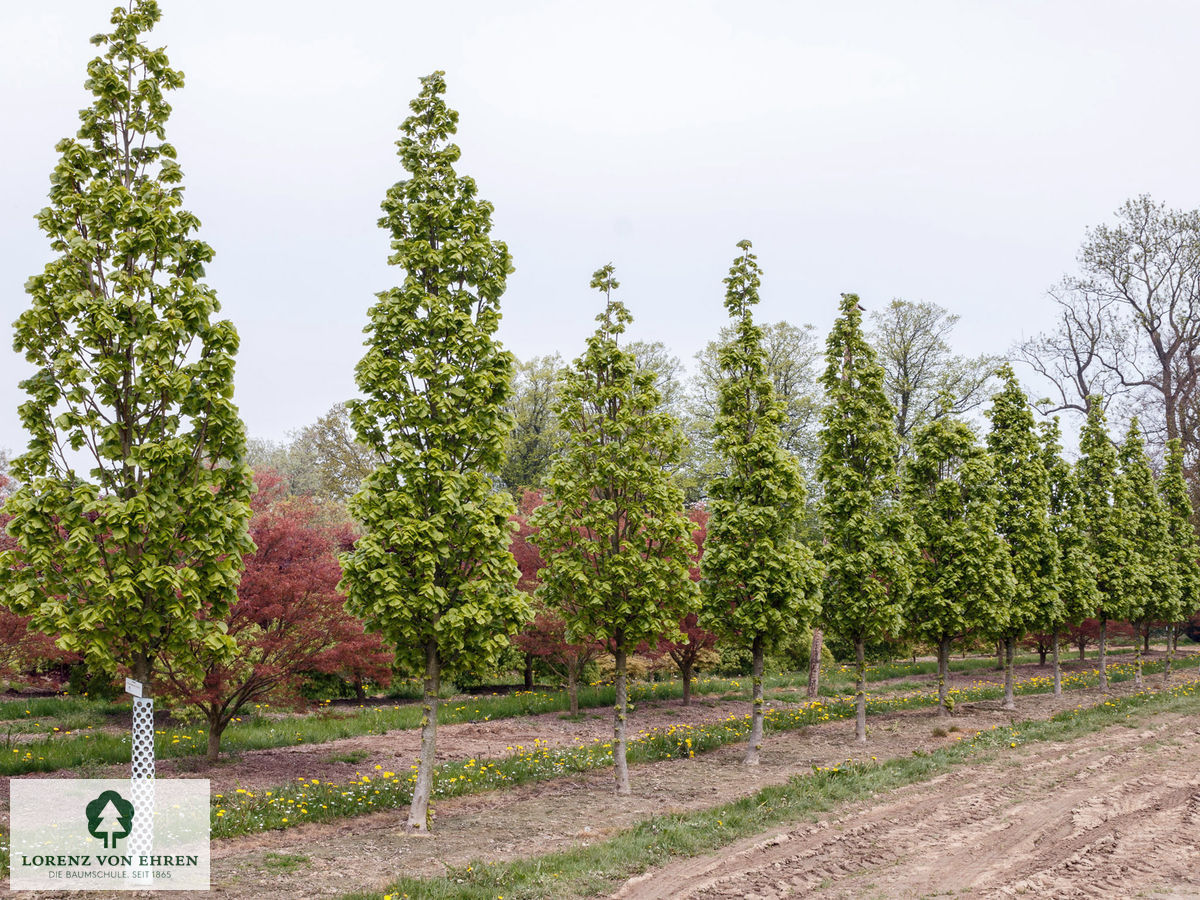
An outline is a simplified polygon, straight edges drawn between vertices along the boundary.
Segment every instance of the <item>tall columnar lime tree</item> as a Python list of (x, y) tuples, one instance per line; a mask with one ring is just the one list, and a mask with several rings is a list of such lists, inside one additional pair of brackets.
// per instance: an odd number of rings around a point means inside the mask
[(1142, 686), (1142, 642), (1137, 638), (1142, 628), (1155, 621), (1174, 622), (1179, 604), (1180, 578), (1172, 557), (1171, 536), (1167, 515), (1145, 449), (1145, 444), (1138, 420), (1134, 416), (1119, 453), (1120, 477), (1114, 494), (1114, 505), (1125, 522), (1127, 538), (1131, 545), (1131, 555), (1121, 574), (1124, 617), (1139, 628), (1135, 629), (1135, 686)]
[(1005, 385), (994, 398), (989, 414), (991, 422), (987, 443), (995, 474), (999, 507), (999, 532), (1007, 543), (1015, 584), (996, 635), (1005, 642), (1005, 709), (1015, 708), (1013, 688), (1013, 661), (1015, 642), (1040, 621), (1055, 621), (1062, 618), (1059, 590), (1060, 570), (1054, 532), (1050, 520), (1050, 484), (1030, 405), (1011, 368), (1005, 365), (998, 372)]
[(1002, 630), (1007, 600), (1014, 588), (1007, 548), (998, 531), (998, 503), (990, 458), (966, 423), (942, 415), (916, 431), (904, 469), (904, 500), (912, 516), (918, 555), (914, 567), (912, 595), (906, 610), (910, 625), (919, 638), (938, 645), (939, 714), (947, 716), (953, 707), (947, 702), (946, 682), (951, 641), (975, 631), (992, 634)]
[(384, 459), (349, 502), (364, 532), (341, 561), (348, 608), (395, 647), (398, 662), (424, 676), (421, 752), (408, 828), (426, 830), (435, 756), (438, 692), (443, 671), (477, 671), (492, 664), (530, 612), (523, 594), (517, 591), (518, 569), (509, 549), (512, 498), (492, 488), (509, 424), (502, 408), (509, 394), (514, 359), (493, 338), (500, 320), (499, 301), (512, 265), (506, 244), (490, 239), (493, 206), (477, 197), (475, 181), (454, 171), (460, 148), (449, 141), (459, 116), (444, 103), (444, 73), (427, 76), (400, 131), (399, 156), (409, 176), (388, 190), (379, 224), (392, 234), (390, 263), (404, 268), (403, 284), (380, 293), (369, 314), (367, 351), (355, 370), (362, 398), (348, 404), (357, 439)]
[(820, 568), (811, 551), (799, 541), (798, 527), (805, 511), (805, 490), (798, 460), (782, 447), (783, 406), (776, 397), (767, 370), (761, 330), (753, 321), (752, 309), (759, 301), (760, 272), (749, 241), (742, 241), (726, 282), (725, 306), (732, 320), (733, 338), (721, 347), (715, 448), (724, 471), (709, 483), (709, 521), (701, 569), (706, 625), (750, 649), (752, 656), (753, 701), (751, 733), (745, 763), (757, 765), (763, 734), (763, 668), (765, 652), (806, 626), (819, 611)]
[(11, 468), (22, 485), (5, 504), (16, 545), (0, 562), (6, 601), (36, 627), (107, 672), (127, 667), (139, 682), (152, 678), (163, 655), (197, 642), (227, 652), (231, 643), (219, 625), (235, 597), (244, 554), (254, 549), (247, 532), (251, 486), (243, 426), (232, 398), (237, 334), (230, 321), (213, 319), (220, 308), (214, 292), (202, 279), (214, 250), (196, 236), (199, 220), (183, 207), (182, 173), (164, 133), (170, 110), (165, 94), (182, 86), (183, 75), (169, 66), (166, 54), (142, 42), (161, 15), (153, 0), (135, 0), (112, 14), (113, 31), (92, 38), (103, 52), (87, 66), (92, 105), (82, 111), (80, 132), (56, 145), (60, 158), (51, 177), (50, 205), (37, 216), (56, 256), (25, 285), (32, 302), (16, 321), (14, 345), (36, 369), (21, 385), (29, 395), (19, 412), (31, 441)]
[(856, 740), (866, 742), (865, 685), (865, 645), (868, 640), (901, 631), (905, 603), (910, 591), (914, 551), (909, 522), (898, 503), (897, 438), (894, 427), (895, 412), (884, 391), (884, 371), (863, 335), (862, 312), (855, 294), (843, 294), (839, 315), (826, 342), (826, 368), (820, 380), (825, 393), (817, 474), (824, 488), (820, 511), (826, 536), (821, 555), (826, 567), (823, 618), (831, 630), (854, 642), (856, 657)]
[(1043, 459), (1048, 474), (1050, 489), (1050, 521), (1055, 537), (1060, 569), (1060, 604), (1044, 610), (1047, 616), (1036, 622), (1035, 627), (1051, 634), (1053, 670), (1053, 691), (1056, 696), (1061, 693), (1060, 635), (1067, 626), (1079, 624), (1094, 613), (1098, 602), (1095, 565), (1088, 550), (1081, 495), (1076, 470), (1062, 457), (1059, 425), (1056, 419), (1041, 425)]
[(1159, 484), (1166, 516), (1170, 542), (1169, 557), (1178, 579), (1177, 605), (1164, 611), (1163, 619), (1171, 624), (1172, 630), (1168, 644), (1168, 653), (1164, 668), (1164, 683), (1169, 682), (1171, 665), (1174, 651), (1174, 638), (1178, 630), (1178, 623), (1192, 615), (1200, 606), (1200, 548), (1191, 520), (1193, 513), (1183, 472), (1183, 454), (1181, 442), (1177, 439), (1168, 442), (1166, 465)]
[(1105, 414), (1099, 397), (1094, 396), (1089, 399), (1087, 419), (1080, 436), (1080, 456), (1075, 468), (1080, 501), (1080, 517), (1088, 555), (1095, 574), (1097, 592), (1095, 613), (1099, 621), (1099, 678), (1101, 690), (1107, 690), (1107, 624), (1110, 619), (1120, 618), (1123, 612), (1121, 574), (1131, 552), (1126, 531), (1113, 501), (1118, 474), (1116, 449), (1108, 435)]
[(615, 656), (614, 762), (617, 793), (630, 793), (626, 754), (627, 654), (641, 642), (654, 643), (663, 635), (678, 632), (680, 620), (696, 607), (696, 587), (689, 572), (694, 547), (681, 493), (668, 473), (681, 457), (683, 440), (677, 421), (662, 408), (651, 370), (638, 370), (634, 356), (618, 343), (632, 317), (622, 302), (612, 296), (618, 285), (611, 264), (595, 272), (590, 285), (605, 294), (605, 306), (584, 353), (567, 369), (555, 409), (560, 425), (557, 456), (550, 471), (546, 502), (533, 515), (534, 539), (545, 562), (540, 593), (567, 623), (569, 642), (602, 641)]

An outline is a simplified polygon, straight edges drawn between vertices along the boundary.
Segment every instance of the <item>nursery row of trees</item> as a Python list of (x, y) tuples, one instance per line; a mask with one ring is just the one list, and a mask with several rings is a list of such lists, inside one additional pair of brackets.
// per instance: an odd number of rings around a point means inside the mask
[(0, 559), (5, 604), (96, 669), (158, 685), (202, 708), (217, 736), (238, 702), (275, 688), (296, 670), (368, 672), (381, 653), (424, 680), (421, 756), (408, 826), (426, 830), (435, 759), (438, 692), (444, 676), (489, 670), (540, 605), (582, 657), (601, 648), (614, 657), (617, 699), (614, 726), (617, 789), (626, 793), (626, 666), (630, 652), (701, 629), (749, 652), (754, 686), (748, 763), (756, 763), (763, 735), (763, 659), (779, 642), (805, 626), (822, 626), (850, 643), (858, 663), (857, 737), (865, 741), (865, 654), (869, 641), (911, 632), (938, 644), (943, 678), (949, 641), (972, 632), (1007, 644), (1007, 701), (1012, 704), (1012, 646), (1032, 628), (1052, 631), (1091, 613), (1109, 619), (1176, 621), (1196, 606), (1196, 554), (1178, 443), (1169, 443), (1165, 471), (1156, 484), (1136, 421), (1118, 453), (1107, 437), (1100, 398), (1091, 404), (1079, 463), (1063, 462), (1054, 429), (1040, 429), (1011, 369), (1001, 368), (985, 446), (955, 415), (964, 398), (889, 400), (887, 372), (867, 339), (857, 298), (847, 293), (826, 344), (809, 504), (800, 454), (789, 445), (790, 407), (778, 395), (765, 332), (754, 320), (761, 275), (749, 241), (741, 243), (724, 287), (729, 324), (711, 359), (713, 411), (702, 490), (707, 502), (702, 555), (678, 476), (689, 448), (655, 371), (621, 342), (631, 318), (610, 264), (592, 277), (603, 298), (596, 331), (550, 392), (556, 432), (542, 499), (525, 526), (540, 559), (532, 601), (513, 550), (515, 504), (499, 481), (512, 440), (515, 359), (494, 339), (512, 256), (491, 234), (493, 208), (455, 167), (457, 114), (444, 103), (444, 74), (425, 77), (396, 144), (406, 176), (389, 190), (381, 208), (401, 283), (380, 293), (368, 314), (366, 350), (354, 373), (361, 396), (344, 407), (365, 477), (346, 487), (353, 534), (313, 501), (288, 497), (264, 474), (255, 493), (242, 422), (232, 401), (237, 334), (202, 277), (213, 250), (195, 236), (199, 223), (182, 205), (182, 175), (165, 133), (167, 94), (183, 79), (143, 38), (160, 16), (154, 0), (132, 0), (114, 16), (88, 72), (93, 99), (76, 137), (60, 141), (48, 206), (37, 218), (56, 256), (26, 284), (31, 303), (16, 322), (15, 345), (34, 367), (19, 414), (31, 440), (11, 466), (18, 485), (4, 503), (11, 543)]

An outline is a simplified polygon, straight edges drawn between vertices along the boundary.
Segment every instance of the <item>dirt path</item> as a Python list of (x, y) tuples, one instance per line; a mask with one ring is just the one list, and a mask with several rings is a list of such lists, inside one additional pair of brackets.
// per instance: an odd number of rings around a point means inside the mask
[(966, 768), (890, 793), (883, 802), (851, 807), (814, 825), (795, 827), (745, 841), (713, 856), (687, 860), (631, 881), (616, 896), (624, 900), (744, 898), (748, 900), (813, 895), (832, 898), (909, 897), (960, 894), (978, 897), (1122, 898), (1140, 896), (1200, 897), (1200, 772), (1195, 764), (1200, 750), (1200, 735), (1195, 718), (1166, 713), (1137, 729), (1115, 726), (1073, 742), (1029, 745), (993, 764)]

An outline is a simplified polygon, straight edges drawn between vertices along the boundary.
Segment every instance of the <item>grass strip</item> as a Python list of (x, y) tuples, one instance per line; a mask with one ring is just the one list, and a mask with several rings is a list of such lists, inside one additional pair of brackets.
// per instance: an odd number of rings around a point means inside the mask
[(501, 864), (478, 862), (449, 869), (443, 876), (432, 878), (401, 878), (381, 893), (353, 893), (344, 900), (493, 900), (501, 896), (507, 900), (560, 900), (609, 894), (627, 879), (680, 858), (712, 853), (742, 838), (758, 834), (773, 827), (812, 820), (844, 803), (858, 801), (942, 774), (957, 765), (984, 762), (1025, 744), (1072, 739), (1117, 724), (1165, 712), (1200, 713), (1199, 683), (1192, 681), (1156, 692), (1148, 691), (1057, 714), (1048, 720), (1032, 720), (982, 731), (951, 746), (882, 762), (844, 764), (793, 777), (788, 782), (706, 810), (653, 817), (606, 840), (588, 846)]

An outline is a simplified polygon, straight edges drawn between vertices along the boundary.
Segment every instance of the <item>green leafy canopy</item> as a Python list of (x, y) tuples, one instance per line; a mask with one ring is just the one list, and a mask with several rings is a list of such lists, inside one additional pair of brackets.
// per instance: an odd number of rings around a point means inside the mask
[(1060, 575), (1059, 555), (1050, 519), (1050, 481), (1030, 405), (1010, 366), (1004, 365), (998, 372), (1004, 384), (988, 413), (991, 423), (987, 444), (995, 474), (999, 507), (998, 528), (1008, 546), (1014, 583), (998, 635), (1004, 637), (1019, 636), (1043, 622), (1063, 620), (1065, 613), (1060, 595)]
[[(8, 602), (41, 630), (58, 634), (61, 646), (86, 654), (92, 663), (114, 672), (123, 663), (146, 678), (159, 655), (189, 641), (204, 640), (216, 649), (228, 644), (218, 624), (235, 595), (243, 554), (254, 548), (247, 535), (251, 475), (243, 462), (245, 433), (232, 397), (237, 334), (229, 321), (213, 319), (220, 305), (202, 277), (213, 250), (195, 236), (200, 222), (183, 207), (182, 173), (164, 133), (170, 110), (165, 93), (183, 86), (183, 75), (169, 66), (166, 54), (141, 41), (161, 15), (153, 0), (137, 0), (112, 14), (113, 30), (92, 39), (104, 52), (89, 63), (86, 86), (93, 96), (77, 135), (56, 145), (60, 157), (51, 177), (50, 204), (36, 217), (56, 256), (25, 285), (31, 303), (15, 323), (14, 346), (36, 369), (21, 385), (29, 396), (19, 410), (30, 444), (12, 467), (22, 486), (6, 505), (17, 546), (0, 561)], [(81, 459), (91, 464), (85, 473), (74, 468)]]
[(612, 295), (618, 286), (611, 264), (595, 272), (590, 285), (605, 294), (605, 307), (583, 354), (568, 368), (558, 395), (559, 451), (549, 473), (547, 502), (534, 513), (535, 540), (547, 564), (542, 573), (542, 596), (563, 614), (572, 640), (612, 641), (618, 647), (656, 640), (671, 629), (695, 606), (695, 584), (690, 580), (691, 525), (683, 513), (683, 497), (667, 472), (680, 458), (683, 441), (676, 419), (662, 407), (652, 371), (638, 368), (634, 356), (618, 343), (632, 317), (623, 303)]
[(1007, 549), (998, 531), (998, 506), (991, 460), (966, 424), (941, 414), (916, 431), (904, 471), (904, 500), (912, 515), (919, 554), (914, 569), (913, 590), (908, 609), (909, 624), (920, 637), (935, 642), (956, 638), (975, 630), (990, 634), (999, 633), (1013, 582)]
[(738, 637), (746, 645), (759, 638), (767, 648), (793, 635), (816, 617), (820, 597), (820, 568), (811, 551), (800, 542), (797, 529), (805, 508), (805, 490), (798, 460), (782, 447), (783, 404), (776, 398), (768, 371), (762, 331), (753, 320), (752, 309), (759, 301), (760, 272), (749, 241), (742, 241), (726, 282), (725, 306), (732, 320), (733, 336), (720, 349), (715, 451), (723, 458), (725, 473), (709, 482), (710, 512), (702, 568), (707, 627)]
[(401, 129), (398, 154), (409, 176), (388, 190), (379, 224), (392, 234), (390, 263), (405, 270), (402, 285), (380, 293), (369, 314), (367, 349), (355, 372), (362, 398), (347, 404), (358, 441), (386, 461), (365, 479), (349, 506), (365, 531), (342, 561), (349, 608), (396, 647), (398, 660), (418, 672), (425, 666), (428, 642), (435, 641), (441, 665), (477, 670), (491, 665), (529, 613), (524, 595), (515, 590), (519, 572), (508, 549), (512, 498), (493, 489), (493, 477), (500, 469), (509, 420), (505, 413), (515, 361), (493, 338), (500, 321), (499, 301), (513, 265), (505, 243), (490, 239), (493, 206), (477, 197), (475, 181), (454, 171), (461, 151), (450, 141), (459, 115), (444, 103), (444, 73), (428, 75)]
[(904, 608), (910, 589), (914, 551), (908, 518), (897, 502), (898, 480), (896, 466), (898, 442), (894, 428), (895, 411), (884, 392), (884, 371), (863, 335), (861, 310), (856, 294), (843, 294), (840, 312), (826, 343), (826, 368), (820, 381), (827, 397), (822, 419), (818, 476), (824, 487), (821, 514), (826, 540), (821, 553), (826, 566), (824, 618), (833, 631), (859, 641), (900, 632)]

